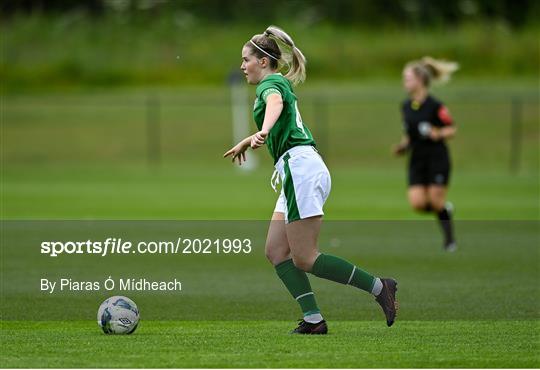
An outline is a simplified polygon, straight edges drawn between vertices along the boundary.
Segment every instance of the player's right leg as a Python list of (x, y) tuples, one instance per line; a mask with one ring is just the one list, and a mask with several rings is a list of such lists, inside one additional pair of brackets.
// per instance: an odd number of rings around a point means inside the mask
[(295, 266), (291, 257), (285, 226), (284, 213), (278, 212), (274, 212), (269, 228), (265, 248), (265, 254), (268, 259), (275, 267), (277, 274), (293, 297), (299, 304), (303, 314), (303, 318), (298, 327), (292, 331), (296, 334), (326, 334), (327, 328), (316, 302), (307, 274)]

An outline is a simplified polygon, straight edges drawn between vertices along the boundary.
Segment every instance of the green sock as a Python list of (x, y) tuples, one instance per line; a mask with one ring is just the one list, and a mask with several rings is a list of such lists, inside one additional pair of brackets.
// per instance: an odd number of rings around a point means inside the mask
[(296, 267), (291, 258), (275, 266), (277, 274), (293, 297), (295, 298), (300, 305), (304, 316), (321, 312), (317, 305), (307, 274)]
[(347, 261), (338, 257), (324, 254), (320, 254), (315, 261), (311, 273), (318, 277), (344, 284), (349, 284), (371, 293), (375, 281), (375, 277), (359, 268)]

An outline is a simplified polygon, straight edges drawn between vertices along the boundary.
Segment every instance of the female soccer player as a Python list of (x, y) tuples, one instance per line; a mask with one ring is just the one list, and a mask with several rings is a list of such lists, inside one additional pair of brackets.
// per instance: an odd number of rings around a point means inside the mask
[[(304, 81), (306, 59), (288, 34), (273, 25), (262, 34), (253, 36), (243, 47), (241, 69), (245, 75), (248, 83), (257, 85), (253, 116), (259, 131), (243, 140), (224, 154), (240, 165), (246, 160), (246, 152), (249, 147), (256, 149), (266, 144), (275, 164), (275, 171), (271, 181), (274, 188), (281, 179), (283, 185), (269, 227), (265, 249), (266, 256), (275, 267), (277, 274), (302, 309), (303, 318), (292, 333), (303, 334), (326, 334), (328, 329), (316, 301), (306, 271), (316, 276), (344, 284), (349, 284), (372, 294), (383, 309), (388, 327), (393, 324), (396, 314), (395, 296), (397, 283), (394, 279), (380, 279), (341, 258), (319, 252), (317, 244), (323, 213), (323, 205), (329, 195), (331, 184), (330, 174), (325, 164), (315, 148), (315, 142), (309, 129), (303, 122), (298, 109), (297, 99), (292, 86)], [(289, 68), (285, 76), (278, 72), (285, 63)]]
[(410, 97), (402, 104), (402, 110), (404, 126), (404, 133), (400, 143), (394, 149), (395, 154), (400, 155), (404, 154), (410, 149), (410, 157), (408, 171), (408, 198), (411, 205), (414, 209), (423, 212), (432, 212), (437, 215), (444, 234), (444, 250), (453, 251), (457, 248), (453, 232), (451, 204), (446, 202), (446, 197), (451, 165), (449, 152), (445, 141), (453, 137), (457, 131), (447, 108), (429, 93), (430, 84), (434, 81), (447, 82), (452, 73), (458, 69), (457, 63), (440, 61), (429, 57), (425, 57), (421, 60), (408, 63), (403, 70), (403, 86)]

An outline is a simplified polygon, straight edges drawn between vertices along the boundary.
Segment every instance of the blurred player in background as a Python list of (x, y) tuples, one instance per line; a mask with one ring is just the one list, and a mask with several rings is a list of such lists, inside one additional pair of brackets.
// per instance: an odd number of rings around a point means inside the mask
[[(354, 286), (374, 295), (384, 311), (388, 327), (393, 324), (396, 314), (395, 294), (397, 283), (394, 279), (380, 279), (341, 258), (319, 252), (317, 243), (323, 215), (323, 206), (330, 192), (331, 182), (329, 171), (315, 147), (313, 136), (302, 120), (292, 86), (305, 80), (305, 58), (288, 34), (276, 27), (271, 26), (262, 34), (253, 36), (243, 47), (241, 68), (245, 75), (248, 83), (257, 85), (254, 109), (254, 119), (259, 131), (255, 134), (246, 138), (224, 154), (224, 158), (230, 156), (240, 164), (246, 160), (246, 150), (250, 147), (256, 149), (265, 144), (274, 160), (275, 170), (272, 180), (273, 188), (281, 179), (283, 185), (274, 211), (268, 232), (265, 250), (267, 258), (275, 267), (277, 274), (302, 309), (303, 318), (292, 333), (301, 334), (326, 334), (328, 329), (317, 303), (306, 272), (325, 279)], [(278, 72), (283, 63), (289, 67), (285, 76)]]
[(451, 167), (450, 156), (446, 141), (454, 136), (456, 132), (453, 120), (444, 104), (430, 94), (429, 89), (432, 82), (447, 82), (453, 72), (458, 69), (458, 63), (436, 60), (429, 57), (425, 57), (420, 60), (409, 62), (403, 70), (403, 85), (409, 97), (402, 105), (404, 133), (400, 143), (394, 149), (394, 154), (401, 155), (410, 152), (408, 171), (408, 198), (411, 205), (415, 210), (422, 212), (432, 212), (436, 214), (441, 226), (444, 236), (444, 250), (453, 251), (457, 248), (453, 227), (452, 216), (453, 207), (446, 199)]

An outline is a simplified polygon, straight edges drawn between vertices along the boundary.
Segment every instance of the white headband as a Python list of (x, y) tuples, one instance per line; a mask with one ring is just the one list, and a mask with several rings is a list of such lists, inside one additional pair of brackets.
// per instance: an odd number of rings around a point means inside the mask
[(260, 47), (254, 42), (251, 40), (250, 39), (250, 43), (254, 46), (259, 50), (270, 57), (271, 58), (277, 61), (278, 61), (278, 58), (270, 54), (266, 51)]

